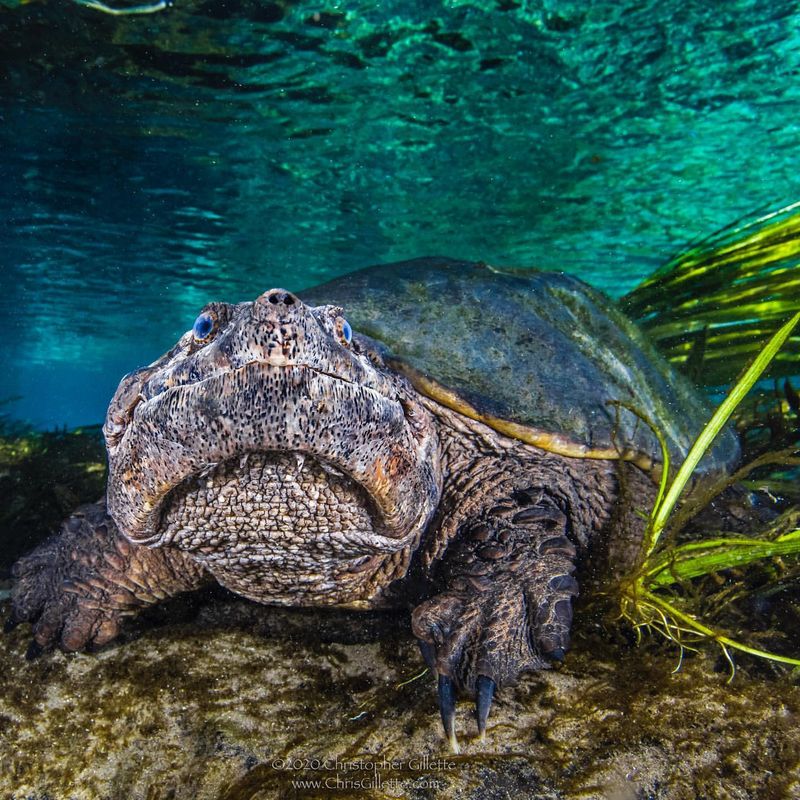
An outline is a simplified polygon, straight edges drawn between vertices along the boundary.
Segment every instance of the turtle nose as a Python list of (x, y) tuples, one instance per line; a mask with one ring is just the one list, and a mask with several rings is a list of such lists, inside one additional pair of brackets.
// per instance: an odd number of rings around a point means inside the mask
[(259, 297), (256, 302), (259, 304), (276, 306), (280, 305), (291, 306), (300, 302), (295, 295), (288, 291), (280, 288), (275, 288), (266, 292)]

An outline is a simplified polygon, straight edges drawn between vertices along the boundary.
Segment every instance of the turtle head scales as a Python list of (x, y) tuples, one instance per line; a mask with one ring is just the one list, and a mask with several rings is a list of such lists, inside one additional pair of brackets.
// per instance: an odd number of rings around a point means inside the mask
[(252, 302), (235, 305), (216, 303), (204, 307), (194, 326), (159, 360), (124, 377), (111, 402), (104, 429), (109, 453), (108, 509), (124, 534), (135, 544), (170, 545), (192, 552), (225, 586), (260, 601), (296, 603), (307, 593), (322, 602), (360, 605), (393, 578), (401, 576), (439, 500), (442, 482), (434, 424), (404, 378), (386, 369), (368, 340), (354, 335), (338, 306), (308, 306), (287, 290), (271, 289)]

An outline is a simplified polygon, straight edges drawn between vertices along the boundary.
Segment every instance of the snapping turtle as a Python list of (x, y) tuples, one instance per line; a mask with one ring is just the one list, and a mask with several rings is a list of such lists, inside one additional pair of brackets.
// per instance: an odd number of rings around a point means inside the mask
[[(479, 730), (483, 733), (495, 689), (565, 656), (569, 640), (577, 558), (597, 539), (612, 540), (621, 521), (642, 524), (620, 499), (623, 483), (647, 493), (661, 453), (653, 433), (632, 413), (608, 401), (627, 401), (658, 421), (676, 458), (684, 454), (708, 413), (703, 401), (608, 300), (575, 278), (553, 273), (507, 272), (472, 263), (436, 258), (369, 268), (300, 294), (276, 288), (240, 305), (213, 302), (202, 310), (191, 329), (159, 360), (124, 377), (110, 405), (104, 427), (110, 468), (106, 500), (78, 510), (55, 536), (15, 564), (11, 624), (33, 622), (32, 656), (56, 644), (68, 651), (106, 643), (118, 634), (121, 621), (142, 607), (214, 580), (246, 598), (269, 604), (361, 607), (413, 606), (412, 627), (428, 665), (438, 674), (441, 715), (453, 747), (455, 692), (475, 694)], [(705, 461), (706, 470), (725, 470), (738, 456), (736, 440), (726, 431)]]

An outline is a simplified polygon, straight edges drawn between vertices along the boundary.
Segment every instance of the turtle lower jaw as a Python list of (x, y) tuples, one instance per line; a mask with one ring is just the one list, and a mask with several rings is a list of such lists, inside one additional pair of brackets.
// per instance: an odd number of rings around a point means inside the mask
[(380, 515), (365, 488), (327, 462), (293, 452), (249, 452), (188, 477), (172, 491), (163, 504), (157, 544), (190, 552), (223, 585), (239, 594), (264, 603), (294, 605), (368, 605), (385, 582), (386, 572), (392, 572), (391, 580), (403, 575), (411, 554), (407, 543), (381, 533)]
[(183, 549), (202, 552), (218, 547), (236, 547), (249, 542), (260, 545), (267, 541), (284, 539), (287, 547), (291, 536), (312, 538), (328, 537), (343, 541), (350, 534), (372, 535), (379, 527), (380, 514), (365, 489), (350, 476), (325, 461), (296, 452), (266, 451), (250, 451), (206, 468), (183, 479), (163, 500), (158, 528), (159, 544), (177, 546)]

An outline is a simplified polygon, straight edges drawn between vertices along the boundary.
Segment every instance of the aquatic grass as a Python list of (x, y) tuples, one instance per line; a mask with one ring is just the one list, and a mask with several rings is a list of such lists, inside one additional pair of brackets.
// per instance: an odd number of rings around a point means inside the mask
[(800, 530), (795, 530), (771, 540), (741, 537), (725, 537), (681, 544), (652, 558), (644, 576), (649, 587), (668, 586), (722, 570), (745, 566), (757, 560), (800, 553)]
[[(774, 486), (783, 495), (791, 494), (786, 480), (780, 482), (774, 468), (793, 470), (800, 466), (800, 458), (797, 444), (778, 451), (768, 451), (746, 461), (744, 465), (732, 473), (725, 473), (716, 479), (704, 484), (702, 493), (694, 493), (685, 499), (678, 508), (674, 509), (662, 533), (661, 542), (663, 546), (673, 542), (678, 533), (684, 528), (687, 522), (700, 513), (710, 500), (719, 495), (731, 486), (752, 484), (750, 488), (754, 491), (764, 491), (771, 494), (769, 487)], [(748, 481), (754, 472), (761, 472), (768, 467), (770, 468), (768, 481)]]
[[(772, 212), (730, 225), (673, 258), (620, 301), (622, 308), (644, 328), (668, 358), (684, 369), (694, 379), (708, 387), (730, 384), (758, 351), (760, 342), (776, 331), (789, 315), (800, 311), (800, 205), (799, 201)], [(783, 377), (800, 374), (800, 335), (793, 335), (772, 361), (761, 377)]]
[(707, 625), (688, 609), (679, 606), (686, 602), (670, 588), (697, 577), (776, 556), (800, 554), (800, 529), (791, 531), (772, 540), (729, 536), (657, 549), (663, 533), (700, 461), (733, 413), (791, 335), (800, 318), (797, 312), (770, 339), (736, 383), (699, 434), (671, 482), (669, 451), (663, 435), (647, 420), (657, 435), (662, 452), (663, 470), (655, 502), (648, 518), (639, 565), (620, 585), (620, 614), (641, 634), (642, 630), (655, 630), (678, 645), (682, 652), (705, 640), (712, 640), (718, 644), (730, 664), (733, 676), (734, 665), (730, 653), (732, 649), (775, 661), (800, 666), (800, 660), (758, 649), (735, 640)]

